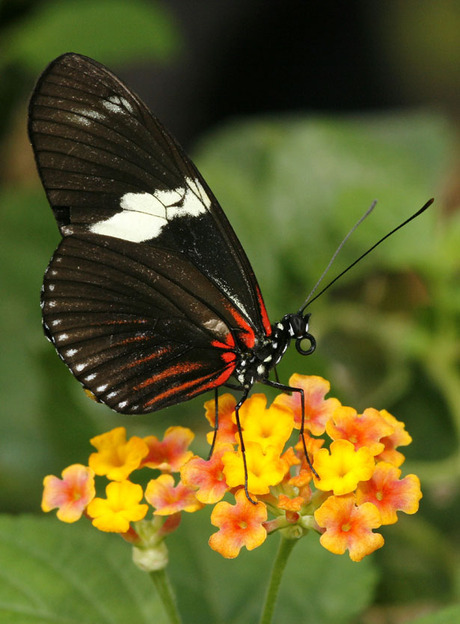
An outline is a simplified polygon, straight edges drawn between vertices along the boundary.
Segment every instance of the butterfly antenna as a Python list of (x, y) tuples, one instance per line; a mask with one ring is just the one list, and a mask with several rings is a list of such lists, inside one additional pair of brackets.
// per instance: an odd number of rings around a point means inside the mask
[(420, 215), (435, 201), (433, 197), (424, 204), (424, 206), (380, 239), (330, 282), (317, 294), (312, 299), (312, 296), (338, 253), (349, 236), (356, 228), (368, 215), (374, 207), (376, 202), (374, 202), (368, 210), (350, 231), (339, 246), (325, 270), (315, 286), (300, 309), (299, 313), (303, 312), (305, 308), (318, 298), (339, 279), (384, 241), (406, 225), (411, 221)]
[(304, 302), (299, 310), (301, 314), (309, 303), (313, 295), (328, 272), (334, 261), (337, 256), (346, 242), (353, 233), (362, 222), (368, 217), (375, 207), (377, 203), (377, 200), (374, 200), (371, 205), (355, 224), (353, 226), (341, 242), (332, 256), (326, 267), (323, 271), (321, 275), (309, 294), (307, 298)]

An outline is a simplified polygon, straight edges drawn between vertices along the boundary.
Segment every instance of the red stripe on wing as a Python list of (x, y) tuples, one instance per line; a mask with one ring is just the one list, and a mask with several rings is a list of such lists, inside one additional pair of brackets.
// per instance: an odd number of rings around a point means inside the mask
[(156, 404), (164, 401), (173, 395), (182, 393), (188, 389), (187, 398), (191, 398), (196, 395), (221, 385), (225, 383), (234, 371), (234, 365), (228, 366), (228, 364), (217, 378), (214, 377), (215, 373), (211, 373), (202, 377), (198, 377), (187, 382), (172, 387), (162, 393), (157, 395), (152, 399), (146, 402), (142, 407), (146, 410), (151, 408)]
[(256, 289), (262, 321), (267, 336), (270, 336), (272, 332), (272, 328), (271, 325), (261, 292), (257, 284)]

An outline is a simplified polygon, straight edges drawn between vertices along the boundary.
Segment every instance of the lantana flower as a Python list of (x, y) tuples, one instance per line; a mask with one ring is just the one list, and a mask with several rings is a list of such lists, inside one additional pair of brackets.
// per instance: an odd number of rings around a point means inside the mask
[(244, 545), (249, 551), (261, 545), (267, 537), (267, 532), (263, 524), (267, 519), (267, 508), (260, 502), (255, 505), (249, 502), (243, 489), (239, 489), (235, 495), (236, 504), (232, 505), (227, 502), (221, 502), (216, 505), (211, 516), (211, 523), (220, 529), (209, 538), (210, 546), (227, 558), (235, 558)]
[(145, 493), (145, 498), (155, 509), (154, 513), (158, 515), (171, 515), (183, 510), (190, 512), (196, 511), (202, 507), (196, 497), (194, 488), (189, 487), (180, 482), (176, 485), (172, 476), (168, 474), (163, 474), (156, 479), (152, 479), (148, 484)]
[[(300, 388), (304, 391), (305, 428), (310, 431), (314, 436), (322, 435), (325, 430), (326, 424), (340, 403), (337, 398), (323, 398), (330, 392), (330, 383), (326, 380), (317, 376), (306, 376), (297, 374), (293, 374), (289, 380), (289, 385), (296, 388)], [(301, 398), (300, 393), (295, 392), (290, 395), (285, 394), (281, 394), (277, 396), (274, 402), (275, 405), (286, 407), (293, 411), (296, 425), (296, 428), (300, 428), (302, 419)]]
[(147, 444), (149, 451), (142, 461), (141, 466), (147, 466), (151, 468), (156, 468), (164, 472), (177, 472), (193, 455), (192, 451), (188, 450), (189, 445), (193, 441), (194, 435), (189, 428), (175, 426), (167, 429), (161, 442), (156, 436), (149, 436), (142, 439)]
[(343, 439), (347, 440), (353, 444), (356, 450), (364, 447), (368, 448), (372, 455), (377, 455), (383, 451), (385, 447), (381, 439), (393, 433), (394, 429), (381, 415), (378, 410), (371, 408), (366, 409), (362, 414), (358, 414), (354, 408), (340, 406), (334, 413), (332, 417), (326, 424), (326, 431), (330, 438), (334, 440)]
[(55, 508), (58, 508), (57, 515), (58, 519), (64, 522), (72, 523), (80, 519), (86, 508), (95, 495), (95, 490), (94, 473), (92, 469), (80, 464), (75, 464), (68, 467), (62, 471), (62, 479), (51, 475), (44, 478), (44, 489), (41, 506), (43, 511), (48, 512)]
[(196, 456), (192, 457), (181, 469), (181, 479), (184, 484), (194, 489), (197, 500), (205, 504), (213, 504), (221, 500), (229, 488), (224, 473), (224, 466), (222, 459), (225, 453), (233, 450), (232, 444), (228, 443), (222, 443), (215, 446), (213, 453), (210, 459), (206, 460)]
[(142, 460), (149, 454), (149, 448), (145, 441), (135, 435), (126, 441), (126, 429), (123, 427), (118, 427), (106, 433), (95, 437), (90, 440), (91, 444), (98, 450), (89, 456), (89, 466), (94, 470), (95, 474), (101, 476), (105, 475), (109, 480), (122, 481), (127, 479), (131, 472), (140, 467)]
[(323, 546), (335, 554), (342, 554), (348, 549), (350, 557), (353, 561), (359, 561), (364, 557), (383, 545), (385, 539), (379, 534), (373, 533), (372, 530), (381, 526), (381, 516), (376, 506), (369, 502), (357, 505), (353, 493), (345, 496), (330, 496), (314, 514), (316, 522), (324, 531), (319, 539)]
[[(97, 451), (89, 456), (89, 467), (73, 466), (63, 471), (62, 478), (46, 476), (42, 507), (45, 512), (57, 507), (59, 519), (71, 522), (86, 514), (99, 530), (117, 532), (135, 546), (135, 559), (143, 570), (157, 570), (167, 564), (166, 537), (180, 526), (181, 514), (197, 512), (205, 505), (212, 505), (211, 523), (219, 529), (209, 537), (209, 546), (226, 558), (235, 558), (244, 546), (250, 550), (262, 545), (269, 536), (277, 532), (292, 539), (314, 532), (320, 535), (320, 544), (337, 555), (348, 551), (351, 560), (358, 561), (383, 545), (383, 537), (376, 531), (380, 526), (397, 522), (397, 512), (416, 513), (421, 496), (420, 483), (416, 475), (400, 476), (404, 456), (396, 447), (409, 444), (411, 439), (403, 424), (386, 411), (369, 408), (359, 414), (353, 407), (343, 406), (335, 397), (325, 398), (330, 390), (329, 382), (319, 377), (295, 375), (289, 380), (290, 386), (302, 388), (305, 400), (303, 435), (292, 442), (291, 435), (303, 424), (300, 392), (279, 395), (269, 406), (264, 395), (257, 392), (244, 402), (236, 419), (234, 397), (226, 394), (205, 403), (206, 417), (211, 428), (206, 437), (213, 449), (210, 459), (200, 458), (189, 449), (194, 434), (185, 427), (169, 427), (162, 440), (154, 436), (126, 438), (126, 429), (119, 427), (91, 440)], [(94, 498), (94, 475), (108, 479), (105, 498)], [(134, 479), (138, 471), (154, 471), (144, 490)]]
[(117, 482), (113, 481), (106, 486), (106, 498), (96, 498), (92, 500), (87, 509), (88, 514), (92, 519), (93, 525), (102, 531), (124, 533), (129, 530), (131, 522), (142, 520), (145, 516), (148, 510), (148, 505), (139, 503), (143, 497), (143, 491), (141, 486), (128, 481), (123, 481)]
[[(274, 486), (281, 482), (284, 476), (287, 466), (276, 447), (269, 447), (264, 450), (263, 446), (256, 441), (245, 443), (248, 489), (254, 494), (265, 494), (269, 492), (270, 486)], [(224, 454), (222, 461), (224, 466), (223, 471), (226, 481), (230, 488), (240, 486), (244, 486), (245, 480), (243, 457), (241, 451), (232, 451)]]
[(359, 484), (356, 493), (357, 503), (371, 502), (378, 508), (384, 525), (397, 523), (397, 511), (402, 511), (408, 514), (413, 514), (417, 512), (419, 507), (419, 502), (422, 496), (419, 478), (415, 475), (411, 474), (400, 480), (401, 470), (384, 461), (376, 466), (372, 478)]
[(371, 450), (365, 446), (356, 450), (351, 442), (341, 439), (332, 442), (329, 451), (323, 448), (318, 450), (314, 458), (314, 467), (319, 477), (314, 477), (316, 488), (325, 491), (331, 490), (335, 495), (347, 494), (355, 490), (359, 482), (369, 480), (373, 473), (375, 464)]

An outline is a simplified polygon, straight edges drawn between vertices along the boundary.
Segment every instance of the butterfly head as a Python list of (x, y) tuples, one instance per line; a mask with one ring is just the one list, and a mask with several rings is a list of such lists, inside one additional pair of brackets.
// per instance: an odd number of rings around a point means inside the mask
[(304, 314), (299, 312), (285, 315), (278, 325), (278, 326), (291, 339), (295, 339), (296, 349), (302, 355), (309, 355), (314, 352), (316, 345), (316, 340), (309, 332), (309, 320), (311, 315), (310, 313)]

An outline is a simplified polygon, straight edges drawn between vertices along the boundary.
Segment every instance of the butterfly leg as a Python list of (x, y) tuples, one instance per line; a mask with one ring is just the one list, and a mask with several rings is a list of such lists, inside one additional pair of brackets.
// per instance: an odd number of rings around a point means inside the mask
[(215, 421), (213, 435), (212, 443), (208, 457), (208, 462), (211, 458), (214, 450), (219, 425), (218, 414), (218, 389), (217, 386), (214, 390), (215, 406)]
[(319, 477), (313, 466), (306, 447), (305, 436), (305, 401), (304, 390), (300, 388), (293, 387), (282, 384), (277, 381), (272, 381), (267, 379), (263, 381), (264, 384), (282, 391), (285, 392), (296, 392), (300, 394), (301, 402), (301, 425), (299, 435), (300, 439), (301, 439), (305, 457), (308, 464), (313, 474), (319, 479)]
[(248, 471), (247, 464), (243, 434), (240, 421), (239, 415), (239, 411), (241, 407), (247, 398), (250, 388), (246, 389), (243, 389), (243, 394), (238, 402), (235, 407), (235, 411), (237, 428), (240, 442), (240, 446), (242, 455), (244, 472), (244, 488), (246, 496), (249, 502), (255, 505), (257, 504), (257, 501), (251, 498), (248, 488)]

